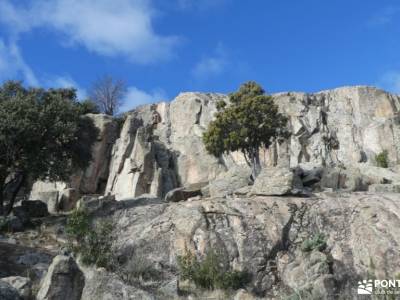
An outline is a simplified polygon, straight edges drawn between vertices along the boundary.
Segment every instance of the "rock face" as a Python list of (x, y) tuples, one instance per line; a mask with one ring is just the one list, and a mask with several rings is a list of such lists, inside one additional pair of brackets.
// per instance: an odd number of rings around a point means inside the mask
[(37, 295), (37, 300), (80, 300), (84, 283), (84, 278), (83, 274), (78, 267), (72, 257), (59, 255), (55, 257), (49, 268), (48, 272), (43, 280), (39, 291)]
[(202, 140), (202, 134), (216, 110), (215, 105), (217, 101), (225, 96), (216, 94), (184, 93), (180, 95), (170, 103), (162, 103), (140, 107), (128, 115), (120, 135), (113, 149), (110, 173), (107, 185), (106, 193), (115, 194), (117, 199), (135, 197), (144, 194), (150, 194), (162, 197), (169, 191), (180, 186), (207, 181), (226, 169), (217, 159), (206, 153)]
[[(364, 192), (362, 193), (322, 193), (309, 198), (260, 196), (173, 203), (139, 200), (121, 201), (100, 209), (98, 216), (110, 216), (115, 225), (115, 234), (114, 253), (123, 264), (136, 263), (138, 253), (144, 253), (151, 266), (160, 266), (162, 277), (152, 284), (152, 295), (156, 295), (162, 287), (178, 279), (177, 256), (185, 254), (186, 248), (201, 259), (209, 249), (217, 249), (221, 251), (224, 263), (236, 270), (244, 270), (250, 272), (252, 276), (251, 282), (245, 289), (255, 297), (270, 299), (299, 292), (314, 299), (319, 299), (316, 295), (325, 295), (323, 299), (337, 299), (338, 294), (347, 299), (356, 299), (357, 281), (366, 278), (372, 273), (378, 278), (395, 277), (400, 271), (400, 254), (397, 249), (400, 242), (400, 204), (398, 194), (376, 194)], [(103, 300), (110, 291), (106, 289), (102, 292), (91, 285), (85, 293), (87, 300), (91, 294)], [(318, 234), (323, 236), (327, 246), (314, 249), (312, 242)], [(163, 298), (169, 299), (177, 296), (178, 290), (169, 289)], [(117, 286), (122, 285), (121, 281), (110, 280), (106, 283)], [(308, 250), (303, 247), (304, 242), (312, 243)]]
[[(216, 103), (222, 99), (228, 100), (223, 94), (181, 93), (173, 101), (141, 106), (127, 114), (117, 141), (116, 124), (109, 117), (102, 115), (91, 115), (95, 123), (101, 130), (101, 137), (94, 147), (94, 160), (89, 168), (76, 176), (68, 183), (35, 183), (30, 198), (48, 201), (49, 211), (54, 211), (62, 207), (69, 209), (76, 202), (68, 200), (77, 198), (80, 193), (87, 194), (105, 193), (115, 195), (117, 199), (132, 198), (144, 194), (164, 197), (169, 190), (195, 183), (212, 181), (226, 173), (240, 165), (245, 166), (245, 160), (240, 153), (224, 155), (218, 159), (207, 153), (202, 142), (202, 134), (216, 111)], [(294, 167), (306, 164), (316, 167), (363, 169), (376, 165), (375, 156), (385, 150), (388, 152), (389, 166), (395, 169), (400, 162), (400, 98), (375, 88), (358, 86), (340, 88), (313, 94), (297, 93), (281, 93), (273, 95), (281, 111), (289, 116), (289, 126), (293, 136), (283, 144), (275, 144), (268, 150), (261, 149), (261, 161), (264, 166)], [(369, 182), (354, 182), (353, 178), (349, 179), (353, 174), (348, 173), (346, 179), (340, 178), (341, 184), (355, 190), (367, 190)], [(305, 186), (313, 184), (314, 177), (305, 178)], [(215, 187), (224, 183), (218, 182)]]
[[(227, 99), (225, 95), (215, 94), (183, 93), (169, 103), (143, 106), (129, 114), (120, 136), (113, 149), (113, 159), (107, 186), (107, 193), (115, 194), (118, 199), (133, 197), (147, 193), (163, 197), (171, 189), (193, 183), (212, 181), (218, 177), (230, 176), (229, 171), (240, 165), (245, 166), (245, 161), (240, 153), (234, 153), (217, 159), (207, 154), (202, 141), (202, 134), (216, 111), (215, 107), (218, 100)], [(400, 163), (400, 98), (378, 89), (367, 87), (346, 87), (312, 94), (298, 93), (283, 93), (273, 95), (282, 112), (289, 116), (289, 126), (293, 134), (290, 140), (280, 145), (274, 145), (267, 151), (261, 150), (263, 166), (295, 167), (302, 164), (308, 164), (317, 167), (339, 167), (344, 166), (364, 170), (375, 165), (375, 156), (385, 150), (388, 150), (389, 166), (394, 167)], [(368, 189), (362, 183), (348, 181), (354, 179), (346, 179), (351, 189)], [(308, 177), (306, 185), (316, 179)], [(220, 180), (214, 187), (222, 184)]]
[(356, 87), (346, 87), (314, 94), (294, 93), (285, 93), (274, 95), (276, 102), (280, 107), (281, 111), (285, 112), (290, 118), (290, 126), (293, 134), (288, 145), (283, 146), (279, 155), (274, 156), (272, 151), (271, 155), (273, 161), (285, 160), (289, 159), (290, 167), (303, 162), (312, 162), (323, 165), (336, 165), (343, 164), (347, 166), (365, 162), (369, 164), (375, 164), (375, 155), (387, 149), (389, 156), (390, 165), (398, 164), (400, 159), (400, 128), (399, 124), (400, 98), (375, 88), (358, 86)]
[(33, 184), (29, 199), (36, 200), (40, 200), (48, 204), (49, 213), (55, 213), (61, 210), (67, 211), (74, 207), (76, 202), (79, 198), (80, 194), (100, 194), (104, 193), (106, 183), (108, 178), (110, 157), (111, 149), (117, 137), (118, 131), (118, 126), (116, 121), (110, 116), (99, 114), (87, 114), (93, 121), (95, 126), (99, 129), (99, 135), (98, 140), (92, 147), (93, 158), (88, 168), (72, 177), (70, 182), (52, 182), (38, 181)]

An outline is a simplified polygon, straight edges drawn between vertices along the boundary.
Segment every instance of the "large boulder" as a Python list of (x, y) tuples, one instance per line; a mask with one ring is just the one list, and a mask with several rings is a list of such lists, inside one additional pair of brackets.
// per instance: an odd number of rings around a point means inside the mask
[(194, 184), (183, 187), (177, 188), (170, 191), (166, 194), (165, 199), (166, 202), (176, 202), (188, 200), (190, 198), (196, 197), (198, 196), (202, 196), (202, 188), (206, 184), (202, 183), (198, 183), (200, 184)]
[(49, 268), (47, 273), (42, 282), (37, 297), (38, 300), (80, 300), (85, 281), (83, 274), (72, 257), (68, 256), (59, 255), (54, 258), (52, 263)]
[(216, 179), (210, 181), (209, 188), (210, 196), (213, 198), (218, 197), (222, 197), (233, 194), (237, 190), (244, 187), (248, 186), (251, 182), (250, 176), (251, 174), (251, 169), (246, 166), (237, 166), (233, 167), (226, 172), (218, 175)]
[(283, 196), (281, 195), (297, 194), (301, 193), (303, 187), (300, 179), (294, 171), (287, 168), (263, 168), (261, 172), (257, 177), (252, 188), (251, 193), (254, 195), (262, 195), (267, 196), (276, 195)]
[(39, 200), (29, 200), (27, 201), (22, 201), (20, 206), (15, 207), (13, 208), (14, 214), (17, 210), (18, 211), (25, 213), (29, 218), (40, 218), (45, 217), (49, 215), (47, 204)]

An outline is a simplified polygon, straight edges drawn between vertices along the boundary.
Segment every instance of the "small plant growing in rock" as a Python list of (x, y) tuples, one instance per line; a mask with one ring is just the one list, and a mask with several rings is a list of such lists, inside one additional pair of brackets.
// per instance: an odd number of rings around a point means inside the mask
[(385, 150), (375, 156), (375, 160), (378, 167), (384, 168), (388, 168), (389, 164), (388, 159), (388, 152), (389, 151)]
[(198, 287), (210, 290), (218, 289), (227, 290), (236, 290), (242, 288), (250, 282), (251, 278), (249, 273), (242, 271), (231, 270), (225, 267), (223, 263), (220, 255), (213, 250), (210, 250), (202, 261), (198, 260), (196, 256), (189, 251), (187, 249), (185, 255), (178, 257), (178, 264), (181, 278), (184, 280), (188, 280), (193, 282)]
[(327, 240), (324, 234), (320, 233), (317, 233), (311, 238), (304, 240), (301, 246), (301, 250), (304, 252), (310, 252), (314, 250), (322, 251), (326, 249), (327, 245)]
[(111, 253), (112, 241), (111, 234), (114, 226), (109, 222), (105, 221), (101, 222), (96, 226), (91, 226), (90, 217), (84, 209), (75, 209), (67, 220), (66, 231), (68, 238), (68, 248), (74, 253), (80, 255), (83, 264), (88, 265), (92, 265), (94, 264), (99, 267), (103, 267), (107, 268), (111, 260)]
[(117, 272), (122, 280), (127, 283), (132, 285), (137, 284), (141, 284), (151, 282), (156, 282), (162, 279), (162, 275), (160, 271), (155, 267), (153, 262), (144, 255), (142, 254), (134, 254), (125, 265), (119, 268)]

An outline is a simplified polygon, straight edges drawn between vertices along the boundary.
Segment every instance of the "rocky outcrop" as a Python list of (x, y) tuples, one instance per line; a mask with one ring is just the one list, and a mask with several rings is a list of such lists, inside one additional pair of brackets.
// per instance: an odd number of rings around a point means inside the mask
[[(213, 181), (218, 177), (230, 177), (229, 171), (237, 167), (246, 165), (244, 157), (238, 152), (216, 158), (207, 153), (202, 141), (202, 135), (216, 112), (216, 104), (220, 99), (229, 100), (223, 94), (181, 93), (173, 101), (141, 106), (127, 114), (118, 139), (114, 142), (116, 135), (116, 124), (109, 117), (102, 115), (90, 115), (102, 132), (99, 142), (94, 146), (94, 160), (90, 167), (81, 174), (73, 178), (70, 183), (35, 183), (30, 199), (47, 200), (50, 211), (72, 206), (69, 200), (78, 197), (79, 193), (90, 194), (102, 193), (115, 195), (117, 199), (125, 199), (147, 194), (163, 197), (172, 189), (195, 183)], [(303, 165), (313, 166), (320, 169), (319, 173), (305, 178), (304, 186), (313, 186), (318, 177), (323, 177), (321, 168), (347, 169), (347, 172), (340, 171), (325, 178), (329, 184), (332, 176), (340, 177), (340, 185), (353, 190), (367, 190), (369, 184), (376, 183), (352, 178), (358, 173), (376, 165), (375, 156), (386, 150), (388, 154), (389, 166), (394, 170), (400, 162), (400, 98), (375, 88), (358, 86), (345, 87), (313, 94), (299, 93), (280, 93), (273, 96), (281, 111), (289, 117), (289, 127), (292, 133), (289, 140), (281, 144), (275, 144), (267, 150), (260, 149), (261, 161), (264, 166), (274, 166), (292, 168)], [(215, 188), (224, 183), (220, 181), (214, 184)], [(112, 146), (111, 161), (109, 159)]]
[[(301, 295), (325, 295), (327, 299), (335, 299), (337, 294), (349, 299), (355, 298), (357, 281), (373, 274), (378, 278), (395, 277), (400, 271), (400, 255), (396, 250), (400, 241), (400, 217), (400, 210), (398, 194), (364, 193), (321, 193), (309, 198), (263, 196), (223, 198), (189, 202), (169, 203), (144, 199), (113, 202), (92, 212), (96, 217), (106, 216), (113, 220), (115, 227), (114, 252), (122, 267), (130, 261), (137, 262), (139, 252), (144, 254), (150, 265), (158, 268), (161, 278), (151, 282), (151, 295), (157, 295), (159, 288), (179, 279), (177, 261), (177, 256), (183, 255), (187, 249), (201, 259), (209, 249), (217, 249), (222, 253), (223, 261), (234, 269), (250, 272), (252, 281), (245, 289), (255, 297), (271, 299), (275, 297), (294, 294), (301, 292)], [(326, 246), (313, 249), (312, 244), (318, 235), (323, 236)], [(178, 297), (178, 289), (162, 290), (166, 298)], [(83, 294), (88, 295), (97, 291), (99, 299), (111, 291), (101, 291), (93, 287)], [(122, 285), (121, 278), (110, 281), (106, 280), (107, 284)], [(305, 242), (311, 244), (309, 249), (304, 247)], [(139, 290), (150, 290), (143, 286)], [(139, 292), (132, 289), (129, 293)]]
[(217, 94), (183, 93), (170, 103), (161, 103), (153, 105), (143, 106), (128, 114), (119, 138), (116, 142), (113, 150), (110, 174), (107, 185), (106, 193), (114, 194), (119, 199), (134, 197), (144, 194), (150, 194), (162, 197), (172, 189), (194, 183), (205, 182), (227, 169), (218, 159), (206, 153), (202, 140), (202, 134), (215, 113), (215, 102), (225, 96)]
[(388, 151), (389, 162), (392, 166), (400, 162), (400, 128), (399, 124), (400, 98), (375, 88), (369, 87), (357, 86), (355, 87), (345, 87), (313, 94), (297, 93), (283, 93), (274, 95), (275, 101), (283, 112), (289, 116), (290, 122), (290, 128), (293, 134), (288, 144), (281, 147), (277, 146), (269, 152), (272, 162), (286, 161), (289, 157), (289, 162), (292, 167), (303, 162), (311, 162), (321, 165), (351, 165), (364, 162), (375, 165), (375, 156), (385, 150)]
[(45, 277), (42, 282), (40, 289), (37, 295), (37, 300), (80, 300), (84, 284), (84, 277), (82, 272), (77, 265), (72, 257), (60, 255), (54, 258), (52, 264), (51, 264)]

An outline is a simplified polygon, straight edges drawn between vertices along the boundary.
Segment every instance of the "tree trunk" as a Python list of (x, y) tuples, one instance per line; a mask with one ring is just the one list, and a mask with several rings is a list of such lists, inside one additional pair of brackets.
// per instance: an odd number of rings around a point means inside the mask
[(5, 177), (1, 176), (0, 179), (0, 216), (3, 216), (4, 214), (4, 198), (5, 182)]
[(23, 175), (19, 175), (22, 177), (18, 178), (17, 179), (17, 184), (15, 188), (12, 192), (9, 202), (9, 205), (6, 212), (6, 215), (9, 215), (11, 212), (13, 208), (13, 206), (15, 202), (15, 200), (19, 192), (25, 181), (25, 176)]
[(253, 149), (250, 154), (251, 158), (252, 169), (252, 173), (251, 176), (253, 181), (255, 181), (256, 178), (259, 174), (261, 170), (261, 165), (259, 156), (259, 152), (258, 147), (257, 149)]
[(4, 214), (4, 192), (3, 185), (1, 185), (0, 188), (0, 216), (3, 216)]

